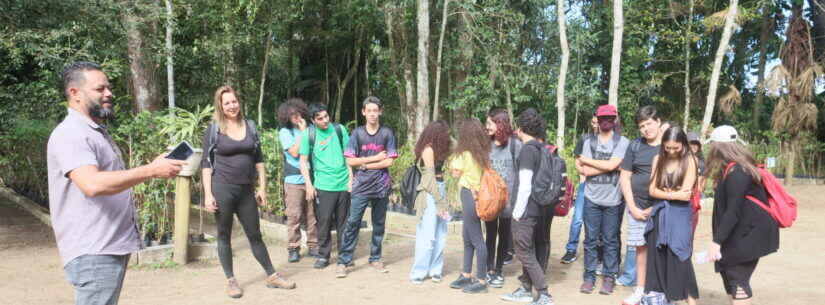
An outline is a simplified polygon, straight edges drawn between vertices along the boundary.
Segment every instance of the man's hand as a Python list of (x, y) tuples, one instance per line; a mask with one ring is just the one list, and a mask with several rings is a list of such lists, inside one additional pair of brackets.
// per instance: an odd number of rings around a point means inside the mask
[(207, 211), (212, 212), (216, 212), (218, 209), (217, 203), (211, 192), (207, 192), (207, 194), (205, 194), (205, 198), (204, 207)]
[(636, 208), (632, 208), (634, 209), (630, 209), (630, 213), (633, 218), (639, 221), (644, 221), (648, 218), (650, 213), (650, 209), (647, 209), (643, 210)]
[(306, 121), (304, 118), (300, 118), (296, 125), (300, 131), (304, 131), (306, 129), (307, 125)]
[(256, 200), (259, 206), (267, 206), (268, 201), (267, 199), (267, 195), (265, 191), (266, 190), (260, 189), (256, 192)]
[(382, 161), (387, 158), (387, 154), (386, 151), (382, 151), (377, 154), (372, 156), (372, 162), (378, 162)]
[(309, 202), (313, 202), (313, 201), (317, 195), (317, 192), (313, 185), (309, 184), (307, 184), (306, 187), (306, 200)]
[(148, 165), (150, 172), (151, 177), (156, 178), (171, 178), (177, 176), (180, 171), (182, 170), (182, 166), (188, 164), (184, 161), (170, 159), (166, 158), (166, 154), (162, 154), (155, 158), (152, 163)]

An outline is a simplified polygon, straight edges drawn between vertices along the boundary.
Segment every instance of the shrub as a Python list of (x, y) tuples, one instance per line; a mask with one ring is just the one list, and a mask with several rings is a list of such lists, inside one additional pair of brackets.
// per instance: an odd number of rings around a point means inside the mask
[(44, 206), (48, 206), (48, 185), (46, 151), (48, 139), (56, 124), (51, 121), (13, 118), (9, 122), (9, 127), (6, 132), (0, 133), (0, 184), (4, 184), (18, 192), (30, 198)]

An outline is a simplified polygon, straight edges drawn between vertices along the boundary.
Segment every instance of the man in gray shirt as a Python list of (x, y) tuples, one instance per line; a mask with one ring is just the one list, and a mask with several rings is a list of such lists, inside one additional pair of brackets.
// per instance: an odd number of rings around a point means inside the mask
[(619, 232), (622, 214), (624, 209), (622, 195), (619, 186), (619, 174), (618, 169), (629, 144), (629, 140), (616, 132), (619, 120), (615, 105), (603, 105), (598, 108), (596, 114), (599, 125), (599, 133), (584, 140), (582, 155), (576, 159), (576, 167), (581, 174), (587, 177), (584, 192), (585, 201), (583, 211), (583, 217), (585, 228), (585, 268), (582, 285), (579, 291), (589, 294), (594, 290), (595, 282), (595, 272), (597, 268), (597, 242), (601, 236), (604, 250), (603, 259), (605, 273), (600, 294), (612, 294), (619, 265)]
[(112, 95), (108, 79), (97, 64), (86, 62), (77, 62), (66, 67), (62, 74), (63, 92), (68, 101), (67, 117), (53, 130), (48, 142), (47, 154), (50, 214), (59, 252), (67, 279), (75, 287), (75, 304), (117, 304), (124, 277), (129, 255), (141, 247), (135, 219), (135, 208), (132, 200), (131, 187), (152, 178), (170, 178), (176, 176), (184, 162), (165, 158), (162, 154), (150, 164), (132, 169), (126, 169), (121, 153), (103, 123), (112, 116)]

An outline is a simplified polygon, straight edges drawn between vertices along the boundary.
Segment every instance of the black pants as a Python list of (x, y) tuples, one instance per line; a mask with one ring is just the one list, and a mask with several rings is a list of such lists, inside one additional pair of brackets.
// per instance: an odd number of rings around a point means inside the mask
[(342, 239), (346, 228), (346, 224), (350, 207), (350, 193), (346, 191), (329, 191), (317, 190), (317, 199), (318, 205), (316, 208), (316, 215), (318, 219), (318, 237), (319, 255), (323, 258), (330, 259), (330, 254), (332, 250), (331, 231), (334, 225), (337, 235), (336, 242), (339, 253), (342, 248)]
[(523, 272), (519, 279), (524, 287), (529, 290), (533, 287), (538, 291), (546, 291), (547, 285), (545, 274), (548, 265), (550, 250), (550, 231), (552, 220), (552, 215), (548, 216), (536, 217), (525, 217), (519, 221), (513, 221), (512, 226), (516, 255), (521, 262), (523, 267)]
[(502, 271), (504, 259), (509, 256), (507, 253), (513, 250), (513, 244), (511, 224), (513, 222), (511, 218), (498, 217), (497, 219), (485, 222), (486, 230), (486, 244), (488, 251), (487, 265), (490, 270), (500, 274)]
[(260, 227), (259, 215), (252, 185), (242, 185), (218, 183), (212, 182), (212, 192), (219, 208), (215, 214), (217, 228), (217, 249), (220, 263), (227, 278), (234, 277), (232, 252), (231, 247), (231, 238), (234, 216), (237, 216), (248, 239), (253, 255), (268, 275), (275, 273), (266, 247), (263, 242)]
[(464, 248), (463, 273), (471, 273), (473, 264), (473, 256), (475, 255), (477, 259), (477, 270), (476, 274), (478, 279), (484, 279), (487, 274), (487, 256), (488, 252), (481, 229), (481, 221), (477, 214), (475, 205), (476, 205), (472, 192), (466, 188), (462, 188), (460, 193), (462, 205), (462, 214), (463, 220), (462, 233)]

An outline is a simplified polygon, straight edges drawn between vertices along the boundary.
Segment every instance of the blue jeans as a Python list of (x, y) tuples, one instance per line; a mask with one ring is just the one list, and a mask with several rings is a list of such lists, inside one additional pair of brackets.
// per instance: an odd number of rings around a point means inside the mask
[(628, 286), (636, 286), (636, 272), (637, 268), (636, 261), (636, 246), (627, 246), (624, 261), (624, 267), (621, 276), (616, 280)]
[(595, 272), (598, 267), (598, 254), (596, 250), (600, 237), (602, 238), (603, 248), (603, 270), (605, 277), (609, 277), (615, 279), (618, 273), (620, 249), (619, 248), (619, 232), (621, 220), (621, 214), (624, 210), (623, 204), (611, 207), (599, 206), (585, 198), (583, 213), (585, 232), (584, 251), (585, 249), (585, 269), (583, 277), (585, 281), (595, 281)]
[(83, 255), (70, 261), (64, 268), (67, 279), (73, 286), (75, 290), (75, 305), (117, 305), (125, 275), (128, 261), (130, 255)]
[(566, 246), (566, 251), (569, 252), (576, 253), (578, 248), (579, 238), (583, 221), (583, 211), (582, 211), (584, 204), (584, 191), (585, 183), (583, 182), (578, 185), (577, 196), (574, 205), (574, 209), (570, 226), (569, 233), (569, 237), (568, 242)]
[[(421, 220), (417, 225), (415, 247), (415, 253), (414, 262), (410, 272), (410, 279), (422, 279), (429, 276), (441, 276), (443, 268), (444, 260), (443, 254), (446, 243), (447, 229), (447, 220), (438, 216), (434, 198), (430, 194), (427, 197), (427, 205), (423, 213)], [(439, 188), (443, 194), (445, 185), (443, 182), (438, 182)]]
[(360, 225), (367, 206), (371, 207), (371, 219), (372, 231), (371, 248), (369, 262), (379, 261), (381, 259), (382, 247), (382, 243), (385, 231), (385, 224), (388, 201), (388, 197), (378, 198), (372, 198), (357, 196), (352, 196), (350, 209), (343, 238), (342, 247), (339, 256), (338, 264), (351, 265), (355, 249), (357, 245)]

